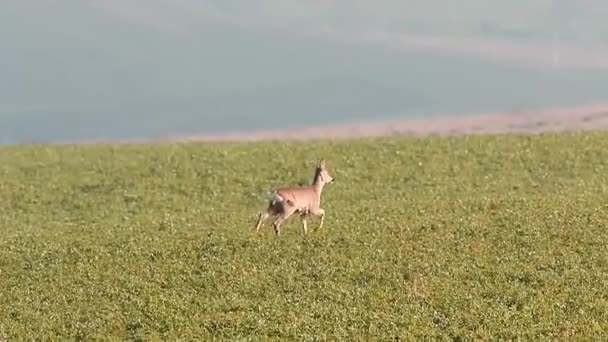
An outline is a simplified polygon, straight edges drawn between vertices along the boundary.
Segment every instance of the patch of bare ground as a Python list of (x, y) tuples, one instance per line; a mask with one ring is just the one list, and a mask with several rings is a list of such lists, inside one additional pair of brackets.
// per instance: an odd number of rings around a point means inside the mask
[(453, 113), (421, 118), (412, 118), (336, 124), (314, 127), (303, 127), (241, 132), (221, 132), (209, 134), (182, 136), (167, 136), (162, 140), (179, 141), (236, 141), (277, 140), (302, 140), (327, 138), (338, 139), (400, 135), (422, 136), (427, 135), (448, 135), (481, 134), (516, 132), (523, 133), (537, 133), (550, 131), (601, 130), (608, 129), (608, 103), (568, 108), (551, 108), (540, 110), (527, 110), (479, 113), (475, 114)]
[(230, 131), (189, 135), (181, 134), (167, 134), (161, 137), (151, 138), (134, 137), (129, 139), (108, 139), (102, 138), (72, 141), (62, 141), (56, 143), (63, 144), (144, 143), (151, 142), (233, 141), (292, 140), (345, 139), (372, 137), (395, 136), (413, 136), (487, 134), (516, 132), (532, 134), (546, 132), (589, 130), (608, 130), (608, 103), (583, 106), (495, 112), (473, 113), (450, 113), (436, 114), (425, 117), (370, 121), (365, 121), (317, 126), (281, 128), (274, 129), (239, 131)]

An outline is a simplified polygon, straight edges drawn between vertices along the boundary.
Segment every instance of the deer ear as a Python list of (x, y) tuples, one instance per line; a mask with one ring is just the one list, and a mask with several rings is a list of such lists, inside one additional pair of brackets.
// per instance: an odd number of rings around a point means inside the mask
[(318, 167), (323, 168), (324, 168), (326, 164), (325, 159), (324, 157), (322, 158), (318, 161)]

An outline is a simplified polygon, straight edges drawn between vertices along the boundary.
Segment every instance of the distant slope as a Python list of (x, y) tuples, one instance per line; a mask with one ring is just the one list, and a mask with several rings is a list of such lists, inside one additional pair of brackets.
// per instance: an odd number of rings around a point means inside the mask
[(0, 142), (85, 139), (100, 137), (111, 138), (148, 137), (174, 132), (195, 133), (229, 129), (264, 128), (410, 115), (421, 115), (428, 112), (477, 111), (586, 103), (604, 99), (608, 75), (598, 73), (566, 72), (534, 72), (530, 70), (422, 53), (412, 49), (395, 51), (378, 46), (357, 46), (343, 42), (309, 38), (258, 26), (234, 26), (225, 21), (193, 15), (187, 21), (187, 30), (132, 21), (84, 2), (59, 3), (46, 1), (34, 4), (9, 0), (0, 14), (0, 40), (0, 128)]

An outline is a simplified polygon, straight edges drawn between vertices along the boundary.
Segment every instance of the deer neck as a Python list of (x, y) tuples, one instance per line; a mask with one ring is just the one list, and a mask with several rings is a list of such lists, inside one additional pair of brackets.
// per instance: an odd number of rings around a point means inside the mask
[(320, 173), (316, 173), (313, 181), (312, 185), (315, 191), (319, 197), (320, 198), (323, 188), (325, 184), (324, 183), (320, 178)]

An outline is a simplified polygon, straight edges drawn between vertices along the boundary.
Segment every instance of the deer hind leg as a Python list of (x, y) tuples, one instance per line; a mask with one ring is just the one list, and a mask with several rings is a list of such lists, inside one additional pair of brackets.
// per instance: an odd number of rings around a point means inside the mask
[(256, 224), (256, 232), (259, 232), (259, 230), (264, 221), (270, 217), (271, 216), (276, 216), (277, 212), (276, 211), (275, 204), (272, 202), (270, 202), (266, 210), (262, 211), (259, 212), (258, 217)]
[(307, 211), (305, 211), (300, 214), (302, 225), (304, 235), (306, 235), (308, 230), (307, 229), (307, 218), (309, 214)]
[(258, 215), (258, 218), (256, 224), (256, 233), (260, 231), (259, 230), (262, 224), (266, 219), (270, 217), (270, 215), (268, 211), (267, 210), (265, 211), (260, 211)]
[(296, 210), (294, 207), (289, 207), (284, 209), (283, 213), (277, 217), (273, 223), (273, 227), (276, 235), (280, 235), (280, 225), (292, 215)]
[(283, 222), (288, 218), (283, 215), (279, 216), (278, 216), (273, 223), (273, 228), (275, 232), (275, 233), (278, 237), (280, 234), (280, 227)]

